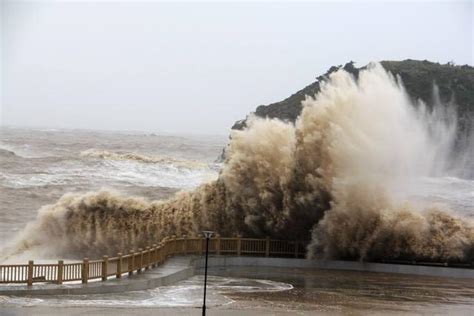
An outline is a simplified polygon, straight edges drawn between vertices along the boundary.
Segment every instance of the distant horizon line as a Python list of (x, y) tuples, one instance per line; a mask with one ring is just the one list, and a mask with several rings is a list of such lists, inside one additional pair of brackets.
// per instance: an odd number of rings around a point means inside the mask
[(229, 133), (225, 134), (200, 132), (192, 133), (194, 132), (173, 132), (162, 130), (149, 130), (129, 129), (125, 129), (121, 130), (112, 128), (106, 128), (102, 129), (96, 128), (72, 127), (66, 127), (44, 126), (38, 125), (34, 126), (24, 125), (0, 124), (0, 128), (15, 129), (19, 129), (39, 131), (45, 132), (68, 131), (81, 131), (119, 133), (131, 133), (142, 134), (148, 136), (203, 136), (224, 137), (228, 137), (231, 130), (229, 127)]

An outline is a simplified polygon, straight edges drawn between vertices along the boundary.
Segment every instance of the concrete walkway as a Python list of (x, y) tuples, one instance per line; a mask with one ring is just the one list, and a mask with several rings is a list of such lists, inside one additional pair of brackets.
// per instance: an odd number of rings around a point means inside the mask
[[(111, 279), (105, 282), (98, 281), (85, 284), (78, 283), (74, 284), (70, 283), (61, 285), (51, 284), (36, 284), (30, 288), (25, 285), (10, 286), (0, 286), (0, 295), (29, 295), (33, 296), (48, 295), (114, 293), (143, 290), (169, 285), (188, 278), (196, 274), (203, 274), (204, 258), (199, 256), (186, 256), (169, 258), (166, 263), (160, 266), (129, 277), (124, 274), (121, 279)], [(392, 264), (329, 260), (325, 261), (319, 261), (303, 259), (232, 256), (211, 256), (208, 263), (209, 267), (230, 267), (234, 266), (247, 267), (257, 266), (262, 268), (269, 267), (290, 268), (343, 270), (407, 274), (455, 278), (474, 278), (474, 269), (455, 268)]]

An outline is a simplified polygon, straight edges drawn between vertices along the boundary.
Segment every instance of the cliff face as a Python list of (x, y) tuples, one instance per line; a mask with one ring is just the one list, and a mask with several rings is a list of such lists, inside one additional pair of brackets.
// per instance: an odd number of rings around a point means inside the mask
[[(466, 65), (462, 66), (457, 66), (450, 64), (440, 64), (427, 61), (407, 60), (402, 61), (382, 61), (381, 63), (385, 69), (396, 75), (401, 77), (408, 93), (415, 99), (421, 99), (429, 105), (433, 103), (433, 90), (434, 84), (438, 87), (440, 98), (443, 104), (454, 104), (458, 107), (459, 121), (461, 129), (464, 129), (471, 124), (474, 116), (474, 67)], [(307, 95), (314, 96), (320, 89), (320, 82), (325, 80), (329, 74), (341, 68), (343, 68), (357, 77), (360, 70), (366, 67), (356, 68), (351, 61), (343, 66), (333, 66), (323, 75), (316, 78), (316, 81), (282, 101), (266, 105), (261, 105), (256, 108), (255, 115), (259, 117), (278, 118), (287, 121), (294, 122), (300, 113), (302, 108), (301, 103)], [(232, 128), (235, 129), (243, 129), (246, 125), (245, 119), (235, 123)]]

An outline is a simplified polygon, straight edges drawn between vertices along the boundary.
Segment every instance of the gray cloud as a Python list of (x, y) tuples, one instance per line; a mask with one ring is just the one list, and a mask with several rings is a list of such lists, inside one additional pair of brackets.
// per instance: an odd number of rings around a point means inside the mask
[(38, 1), (34, 2), (3, 1), (1, 8), (1, 90), (2, 94), (1, 121), (3, 125), (158, 131), (176, 133), (211, 133), (226, 134), (234, 121), (243, 117), (257, 105), (280, 100), (312, 81), (330, 66), (352, 60), (364, 64), (372, 60), (413, 58), (473, 65), (472, 1), (395, 3), (351, 2), (283, 3), (215, 3), (111, 2)]

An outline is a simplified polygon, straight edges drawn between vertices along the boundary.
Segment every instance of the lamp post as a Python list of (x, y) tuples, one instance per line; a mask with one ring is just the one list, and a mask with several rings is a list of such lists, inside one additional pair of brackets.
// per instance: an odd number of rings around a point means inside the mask
[(205, 264), (205, 269), (204, 288), (204, 294), (202, 311), (202, 315), (205, 316), (206, 314), (206, 296), (207, 276), (208, 257), (209, 245), (209, 240), (212, 236), (215, 233), (212, 231), (203, 231), (204, 236), (206, 239), (206, 245)]

